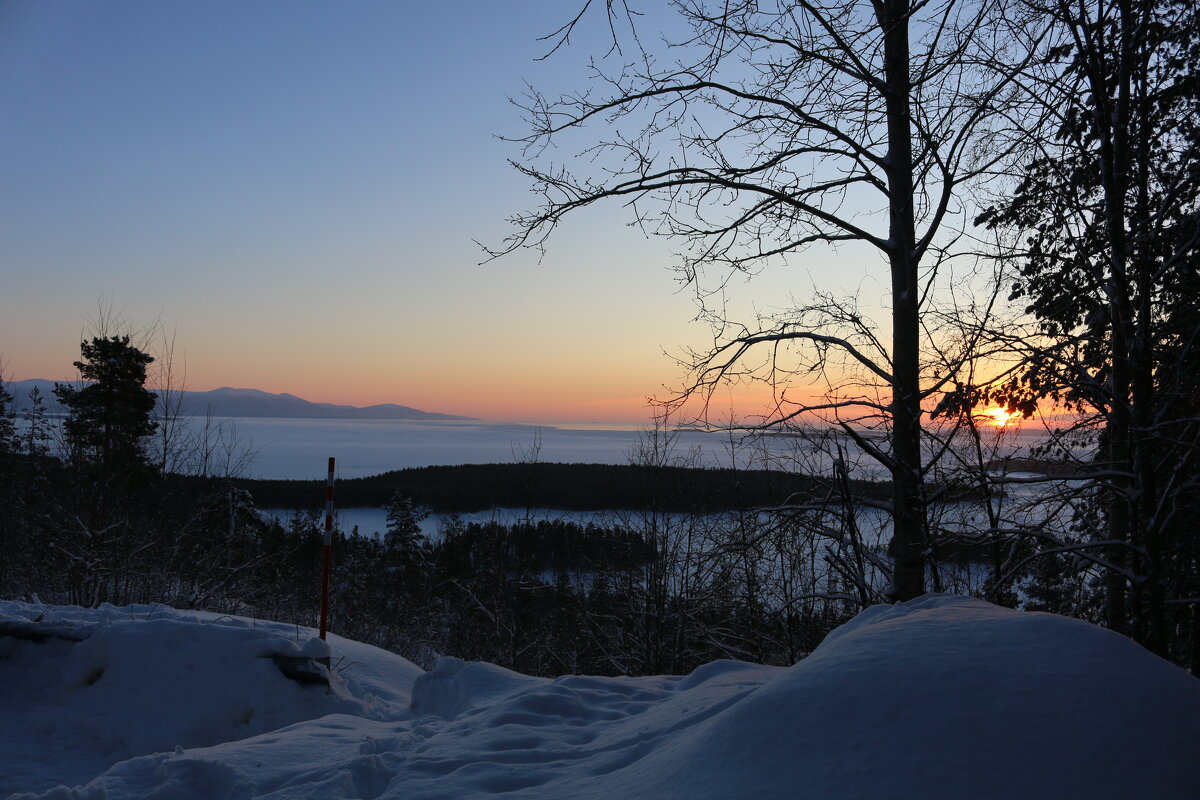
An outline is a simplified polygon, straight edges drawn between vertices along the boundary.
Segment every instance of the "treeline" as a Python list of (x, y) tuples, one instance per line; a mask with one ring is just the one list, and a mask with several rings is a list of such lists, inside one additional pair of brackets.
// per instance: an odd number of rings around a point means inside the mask
[[(828, 494), (828, 481), (777, 470), (740, 470), (658, 465), (616, 465), (569, 463), (511, 463), (421, 467), (392, 471), (373, 476), (338, 480), (336, 492), (339, 507), (383, 507), (396, 492), (435, 512), (471, 512), (500, 507), (575, 510), (623, 509), (652, 509), (681, 512), (705, 512), (754, 507), (769, 507), (786, 501), (805, 502)], [(324, 504), (325, 481), (235, 479), (232, 484), (252, 494), (260, 507), (305, 509)], [(864, 496), (884, 498), (889, 490), (886, 485), (854, 480), (850, 488)]]
[[(396, 651), (428, 667), (442, 654), (495, 663), (529, 674), (680, 674), (715, 659), (730, 658), (789, 665), (810, 652), (829, 631), (858, 610), (835, 577), (813, 583), (818, 554), (790, 529), (759, 537), (738, 515), (710, 516), (635, 514), (601, 525), (556, 521), (466, 524), (451, 515), (432, 540), (420, 535), (422, 513), (407, 498), (395, 497), (388, 507), (388, 531), (382, 538), (337, 532), (334, 537), (330, 627), (335, 633)], [(316, 624), (315, 565), (319, 563), (322, 537), (316, 515), (297, 513), (285, 525), (270, 523), (276, 545), (287, 545), (263, 564), (253, 597), (238, 597), (233, 611)]]

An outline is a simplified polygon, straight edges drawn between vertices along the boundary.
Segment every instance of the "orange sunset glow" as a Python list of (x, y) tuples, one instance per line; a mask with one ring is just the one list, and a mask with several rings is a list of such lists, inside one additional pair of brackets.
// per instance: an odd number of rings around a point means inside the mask
[(985, 422), (993, 426), (1003, 428), (1018, 423), (1022, 417), (1020, 411), (1010, 411), (1004, 407), (995, 407), (993, 408), (985, 409), (981, 414)]

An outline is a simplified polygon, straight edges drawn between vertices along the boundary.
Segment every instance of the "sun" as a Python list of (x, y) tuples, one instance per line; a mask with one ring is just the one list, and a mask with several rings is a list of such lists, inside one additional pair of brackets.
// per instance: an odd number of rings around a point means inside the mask
[(1004, 407), (994, 407), (982, 411), (981, 416), (994, 426), (1003, 428), (1017, 422), (1021, 417), (1020, 411), (1010, 411)]

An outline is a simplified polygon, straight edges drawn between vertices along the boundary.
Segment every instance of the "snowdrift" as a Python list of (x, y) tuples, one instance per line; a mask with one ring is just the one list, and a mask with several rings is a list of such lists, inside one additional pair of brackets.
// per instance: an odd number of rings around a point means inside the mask
[(298, 682), (281, 674), (273, 654), (304, 660), (324, 655), (309, 629), (148, 606), (84, 610), (0, 602), (0, 621), (59, 633), (42, 641), (0, 636), (0, 796), (90, 800), (121, 798), (493, 798), (935, 798), (1194, 797), (1200, 782), (1200, 682), (1117, 634), (1055, 615), (1014, 612), (968, 598), (930, 595), (904, 604), (870, 608), (831, 635), (810, 657), (788, 669), (718, 661), (683, 677), (541, 679), (447, 657), (426, 674), (398, 656), (331, 636), (329, 685)]
[[(334, 653), (307, 628), (158, 606), (102, 607), (92, 610), (0, 602), (0, 798), (19, 790), (86, 782), (115, 763), (142, 755), (244, 739), (305, 720), (340, 713), (367, 719), (407, 719), (410, 687), (421, 670), (395, 654), (330, 636)], [(330, 656), (329, 684), (307, 684), (285, 677), (275, 657), (302, 661)]]

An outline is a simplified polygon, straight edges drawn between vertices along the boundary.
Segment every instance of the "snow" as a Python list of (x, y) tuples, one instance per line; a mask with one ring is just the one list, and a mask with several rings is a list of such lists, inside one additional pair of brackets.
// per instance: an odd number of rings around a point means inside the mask
[(1193, 797), (1200, 782), (1200, 682), (1120, 635), (1055, 615), (1009, 611), (975, 599), (929, 594), (904, 604), (872, 607), (831, 634), (812, 655), (788, 669), (721, 660), (685, 676), (534, 678), (491, 665), (444, 658), (428, 674), (396, 655), (331, 635), (329, 684), (300, 684), (283, 676), (273, 655), (304, 661), (325, 655), (311, 629), (158, 607), (79, 609), (0, 602), (0, 629), (58, 633), (40, 642), (0, 635), (0, 795), (66, 800), (130, 798), (580, 798), (888, 797), (892, 798)]
[(0, 762), (0, 797), (14, 791), (85, 782), (111, 765), (146, 754), (209, 746), (273, 731), (298, 722), (340, 713), (367, 720), (408, 719), (411, 685), (421, 670), (398, 656), (364, 645), (331, 637), (333, 671), (329, 695), (323, 687), (305, 687), (285, 677), (272, 657), (321, 658), (331, 651), (306, 628), (157, 606), (82, 608), (0, 603), (0, 623), (54, 635), (43, 643), (0, 635)]

